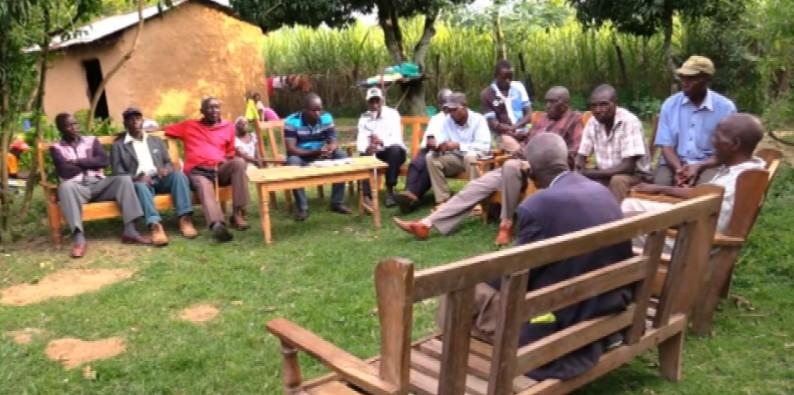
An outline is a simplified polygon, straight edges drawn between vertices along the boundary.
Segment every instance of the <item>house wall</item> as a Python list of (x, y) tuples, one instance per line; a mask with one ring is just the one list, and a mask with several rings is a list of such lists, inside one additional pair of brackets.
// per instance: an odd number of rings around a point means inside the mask
[[(120, 114), (128, 106), (139, 106), (147, 119), (165, 115), (183, 115), (198, 118), (201, 97), (209, 95), (217, 96), (222, 102), (223, 116), (228, 120), (244, 113), (244, 94), (250, 90), (265, 93), (264, 62), (262, 56), (262, 34), (258, 27), (245, 23), (201, 2), (190, 2), (145, 22), (141, 39), (133, 56), (111, 80), (106, 91), (110, 115), (120, 122)], [(104, 74), (122, 57), (133, 41), (135, 32), (134, 28), (126, 30), (114, 44), (97, 44), (69, 50), (52, 64), (45, 100), (45, 109), (51, 118), (61, 111), (74, 111), (88, 107), (87, 86), (81, 60), (93, 57), (99, 57)]]

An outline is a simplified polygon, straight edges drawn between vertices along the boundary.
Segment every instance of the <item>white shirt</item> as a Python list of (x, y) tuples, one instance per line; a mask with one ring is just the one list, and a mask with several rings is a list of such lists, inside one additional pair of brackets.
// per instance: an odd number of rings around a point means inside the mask
[(743, 171), (751, 169), (765, 169), (765, 162), (761, 159), (754, 156), (751, 160), (732, 166), (724, 166), (719, 167), (716, 174), (707, 184), (716, 185), (724, 188), (724, 192), (717, 227), (717, 231), (722, 232), (728, 227), (734, 205), (736, 190), (736, 181), (738, 177)]
[(446, 120), (448, 116), (445, 112), (438, 112), (429, 119), (428, 124), (424, 133), (420, 144), (420, 148), (426, 148), (427, 138), (430, 135), (434, 136), (437, 144), (444, 142), (442, 139), (443, 138), (442, 133), (443, 125)]
[(250, 133), (251, 138), (248, 143), (242, 141), (239, 137), (235, 136), (235, 148), (240, 150), (244, 153), (252, 157), (256, 157), (257, 143), (258, 143), (257, 138), (255, 133)]
[(383, 142), (383, 146), (378, 149), (381, 150), (387, 147), (396, 145), (406, 149), (403, 139), (402, 129), (400, 121), (400, 114), (394, 109), (383, 105), (379, 115), (374, 118), (370, 112), (363, 113), (358, 122), (357, 146), (357, 150), (362, 153), (366, 152), (370, 144), (370, 136), (375, 135)]
[(147, 141), (148, 133), (143, 133), (143, 136), (141, 140), (137, 140), (127, 133), (124, 140), (125, 144), (131, 143), (138, 163), (137, 174), (131, 175), (134, 177), (141, 173), (144, 173), (149, 176), (156, 175), (157, 171), (150, 153)]
[(454, 142), (460, 144), (460, 152), (467, 152), (474, 151), (484, 153), (490, 152), (491, 146), (491, 134), (484, 116), (467, 108), (468, 113), (467, 122), (463, 125), (458, 125), (451, 116), (447, 116), (441, 128), (441, 136), (436, 136), (437, 142), (440, 143), (446, 141)]

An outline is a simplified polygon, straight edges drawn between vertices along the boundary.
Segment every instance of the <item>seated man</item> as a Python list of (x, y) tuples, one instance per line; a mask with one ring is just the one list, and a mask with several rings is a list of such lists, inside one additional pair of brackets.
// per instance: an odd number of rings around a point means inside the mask
[[(724, 187), (723, 199), (717, 225), (717, 232), (723, 232), (727, 227), (732, 214), (736, 190), (736, 179), (744, 171), (750, 169), (762, 169), (766, 166), (763, 160), (752, 155), (758, 143), (763, 137), (763, 127), (759, 119), (749, 114), (740, 113), (728, 116), (719, 122), (712, 138), (715, 162), (718, 166), (714, 177), (705, 183)], [(625, 215), (661, 210), (669, 207), (671, 203), (658, 202), (636, 198), (628, 198), (620, 205)], [(662, 194), (684, 198), (688, 198), (692, 187), (679, 187), (649, 184), (639, 184), (634, 189), (639, 192), (650, 194)], [(668, 239), (666, 250), (671, 252), (673, 239)]]
[(87, 247), (82, 224), (82, 205), (89, 202), (115, 200), (122, 213), (124, 228), (121, 238), (123, 243), (142, 244), (152, 244), (151, 238), (138, 234), (134, 221), (143, 215), (140, 203), (136, 195), (132, 180), (129, 176), (105, 176), (103, 170), (109, 163), (108, 158), (99, 140), (93, 136), (80, 136), (78, 123), (73, 116), (67, 113), (59, 113), (54, 120), (61, 135), (61, 141), (51, 146), (50, 151), (56, 171), (60, 180), (58, 188), (59, 206), (72, 234), (73, 239), (72, 258), (79, 258), (84, 256)]
[[(366, 96), (368, 111), (361, 116), (358, 123), (357, 146), (360, 155), (374, 155), (380, 160), (388, 164), (385, 180), (386, 189), (384, 200), (385, 207), (392, 207), (396, 205), (394, 194), (394, 188), (397, 183), (400, 169), (406, 158), (406, 149), (403, 139), (400, 115), (395, 109), (385, 106), (383, 94), (380, 88), (375, 87), (368, 89)], [(371, 205), (371, 192), (369, 182), (365, 180), (364, 185), (365, 204)]]
[(519, 143), (526, 139), (528, 131), (526, 127), (531, 121), (532, 111), (530, 99), (525, 87), (520, 81), (513, 81), (513, 68), (510, 62), (506, 60), (501, 60), (495, 64), (493, 83), (481, 91), (480, 98), (483, 114), (487, 120), (489, 128), (497, 137), (500, 148), (511, 154), (520, 150), (521, 146)]
[(515, 158), (507, 160), (501, 168), (493, 170), (470, 182), (458, 193), (428, 216), (417, 222), (407, 222), (394, 217), (393, 219), (400, 228), (414, 235), (419, 240), (427, 239), (431, 225), (444, 235), (451, 233), (457, 225), (475, 205), (497, 191), (501, 191), (501, 210), (499, 231), (495, 240), (496, 245), (506, 245), (512, 242), (513, 217), (520, 198), (526, 187), (526, 174), (529, 165), (523, 158), (523, 147), (527, 141), (536, 135), (546, 132), (550, 132), (560, 135), (566, 142), (569, 152), (569, 164), (571, 156), (577, 150), (582, 131), (581, 114), (577, 112), (568, 110), (569, 94), (565, 87), (553, 87), (547, 93), (545, 97), (547, 111), (539, 121), (532, 126), (529, 139), (522, 142), (522, 149), (513, 154)]
[(681, 80), (682, 91), (670, 96), (662, 106), (654, 144), (661, 147), (662, 157), (654, 175), (654, 184), (673, 186), (688, 186), (701, 184), (712, 179), (716, 171), (717, 163), (711, 141), (716, 126), (720, 120), (737, 111), (731, 100), (708, 88), (715, 70), (712, 62), (707, 58), (699, 56), (691, 56), (676, 72)]
[(442, 126), (440, 132), (441, 136), (435, 136), (435, 142), (428, 140), (427, 144), (430, 151), (426, 156), (427, 167), (437, 205), (443, 203), (450, 198), (450, 192), (446, 177), (452, 177), (464, 172), (468, 173), (469, 180), (475, 180), (479, 175), (476, 163), (479, 157), (490, 152), (491, 144), (491, 136), (487, 126), (487, 122), (481, 114), (470, 110), (467, 106), (465, 94), (455, 91), (444, 105), (449, 113)]
[[(318, 159), (340, 159), (348, 157), (338, 146), (336, 132), (332, 116), (323, 110), (322, 100), (317, 94), (311, 93), (304, 98), (304, 106), (303, 111), (295, 113), (286, 118), (284, 124), (284, 132), (287, 155), (287, 164), (295, 166), (305, 166)], [(343, 204), (345, 183), (335, 183), (332, 188), (331, 203), (331, 211), (343, 214), (350, 214), (351, 210)], [(308, 216), (308, 203), (304, 189), (295, 189), (293, 193), (297, 208), (295, 219), (303, 222)]]
[(430, 150), (428, 146), (428, 140), (433, 148), (439, 142), (438, 140), (441, 136), (441, 129), (448, 115), (448, 111), (445, 106), (452, 93), (451, 89), (441, 88), (437, 95), (437, 103), (441, 111), (434, 115), (430, 118), (420, 144), (420, 150), (411, 161), (408, 168), (405, 184), (405, 191), (395, 196), (398, 204), (403, 215), (409, 213), (418, 207), (421, 200), (426, 192), (431, 188), (431, 184), (426, 162), (427, 154)]
[[(559, 135), (548, 133), (540, 133), (530, 141), (524, 151), (531, 168), (529, 176), (541, 190), (526, 199), (517, 209), (518, 223), (518, 235), (517, 246), (551, 238), (611, 222), (622, 218), (619, 206), (607, 188), (575, 172), (568, 171), (568, 147)], [(534, 318), (522, 326), (519, 338), (520, 347), (583, 321), (624, 310), (631, 300), (630, 288), (621, 288), (585, 300), (570, 306)], [(627, 241), (586, 254), (570, 258), (530, 271), (527, 291), (530, 292), (632, 257), (631, 244)], [(621, 340), (619, 335), (613, 335), (602, 341), (598, 341), (566, 355), (529, 373), (529, 377), (538, 381), (553, 378), (565, 380), (583, 373), (592, 367), (607, 347)], [(475, 291), (475, 304), (474, 333), (488, 342), (493, 337), (498, 321), (499, 300), (497, 290), (501, 284), (497, 282), (493, 284), (480, 284)]]
[(201, 102), (202, 120), (188, 120), (166, 127), (165, 132), (168, 137), (179, 139), (183, 142), (185, 159), (183, 169), (197, 193), (214, 240), (218, 242), (226, 242), (232, 240), (233, 236), (227, 229), (223, 212), (215, 192), (215, 182), (220, 186), (231, 185), (233, 198), (233, 213), (230, 219), (231, 225), (241, 231), (250, 228), (245, 219), (246, 208), (249, 201), (248, 180), (245, 160), (235, 156), (234, 140), (235, 136), (234, 125), (221, 119), (221, 101), (214, 97), (206, 97)]
[[(590, 106), (593, 116), (585, 126), (575, 165), (576, 170), (585, 176), (608, 186), (617, 201), (621, 202), (627, 195), (631, 187), (649, 178), (649, 163), (642, 124), (636, 116), (622, 107), (617, 107), (617, 93), (612, 86), (604, 84), (595, 88), (590, 98)], [(592, 153), (595, 157), (596, 168), (586, 168), (587, 159)]]
[(169, 242), (161, 223), (161, 217), (154, 203), (154, 193), (170, 193), (179, 219), (180, 231), (185, 238), (195, 238), (198, 234), (192, 223), (192, 202), (189, 181), (183, 173), (175, 172), (166, 146), (160, 138), (143, 132), (143, 116), (138, 108), (127, 108), (122, 115), (126, 133), (121, 134), (114, 143), (111, 150), (111, 168), (114, 175), (132, 177), (137, 195), (143, 210), (146, 223), (152, 231), (152, 240), (155, 246), (164, 246)]

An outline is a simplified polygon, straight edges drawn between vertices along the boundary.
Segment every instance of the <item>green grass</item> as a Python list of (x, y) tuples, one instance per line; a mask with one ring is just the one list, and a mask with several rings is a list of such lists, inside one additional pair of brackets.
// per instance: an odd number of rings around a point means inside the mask
[[(431, 241), (420, 243), (400, 232), (389, 222), (394, 210), (384, 209), (384, 227), (376, 232), (369, 217), (343, 216), (327, 212), (327, 199), (310, 201), (311, 217), (304, 223), (294, 223), (283, 205), (273, 211), (274, 244), (265, 247), (255, 212), (251, 216), (253, 228), (246, 232), (235, 232), (235, 241), (224, 245), (209, 244), (206, 230), (192, 242), (178, 237), (172, 216), (166, 225), (172, 236), (171, 245), (161, 249), (122, 246), (115, 241), (120, 226), (116, 220), (88, 224), (89, 255), (81, 261), (67, 260), (67, 249), (57, 251), (49, 247), (43, 226), (31, 226), (30, 235), (0, 255), (0, 288), (36, 280), (59, 269), (73, 267), (126, 267), (138, 270), (134, 278), (79, 297), (52, 300), (24, 307), (0, 307), (0, 332), (35, 326), (48, 332), (28, 345), (17, 345), (8, 337), (0, 334), (0, 394), (204, 394), (281, 393), (281, 359), (276, 340), (265, 331), (263, 324), (274, 317), (285, 316), (363, 358), (376, 354), (379, 345), (372, 276), (375, 263), (388, 256), (405, 256), (425, 268), (491, 250), (496, 224), (483, 225), (476, 219), (465, 220), (458, 232), (448, 238), (434, 235)], [(748, 303), (725, 302), (717, 317), (715, 337), (702, 339), (690, 337), (685, 345), (684, 380), (673, 384), (656, 377), (654, 356), (649, 354), (580, 391), (589, 394), (794, 394), (794, 322), (794, 211), (794, 171), (787, 167), (781, 171), (738, 267), (733, 292)], [(79, 368), (67, 370), (43, 355), (48, 341), (66, 336), (90, 340), (121, 335), (127, 339), (128, 351), (118, 357), (89, 364), (98, 373), (95, 380), (84, 379)], [(204, 302), (216, 304), (221, 310), (218, 318), (204, 325), (193, 325), (174, 318), (183, 307)], [(415, 338), (432, 330), (434, 304), (418, 305)], [(303, 357), (304, 374), (310, 377), (323, 372), (319, 365)]]

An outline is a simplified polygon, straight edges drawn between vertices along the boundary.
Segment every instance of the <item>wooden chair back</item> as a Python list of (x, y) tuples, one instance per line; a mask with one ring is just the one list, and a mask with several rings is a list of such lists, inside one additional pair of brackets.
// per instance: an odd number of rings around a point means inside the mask
[(410, 129), (411, 138), (410, 149), (410, 158), (412, 158), (421, 150), (420, 144), (429, 121), (428, 116), (401, 116), (401, 127), (405, 135), (406, 127)]
[[(285, 149), (284, 138), (284, 120), (276, 121), (254, 121), (253, 124), (257, 135), (258, 145), (258, 151), (261, 158), (269, 158), (278, 161), (282, 161), (286, 159), (286, 155), (281, 153), (280, 147)], [(269, 156), (267, 153), (268, 151), (265, 146), (265, 140), (267, 140), (269, 151)]]
[[(446, 300), (437, 388), (418, 393), (457, 394), (467, 393), (467, 379), (475, 286), (482, 282), (501, 279), (499, 319), (490, 360), (487, 395), (512, 394), (515, 379), (532, 370), (608, 335), (625, 330), (625, 343), (590, 371), (566, 384), (555, 380), (541, 383), (531, 393), (563, 393), (592, 380), (639, 354), (632, 347), (647, 349), (685, 329), (685, 318), (700, 284), (698, 276), (707, 258), (721, 201), (719, 195), (709, 195), (690, 200), (664, 211), (639, 215), (554, 238), (482, 255), (415, 272), (414, 263), (397, 257), (383, 261), (375, 268), (375, 284), (380, 324), (381, 350), (376, 379), (351, 368), (357, 365), (348, 360), (334, 369), (348, 382), (371, 393), (405, 394), (414, 390), (411, 340), (414, 303), (441, 296)], [(518, 339), (522, 324), (533, 317), (563, 308), (604, 293), (627, 286), (633, 287), (634, 294), (632, 302), (625, 311), (585, 321), (519, 348)], [(531, 270), (629, 240), (641, 234), (649, 234), (642, 254), (528, 293), (526, 288)], [(649, 305), (651, 284), (659, 262), (667, 229), (673, 226), (680, 227), (672, 272), (659, 299), (650, 329), (646, 332), (646, 311)], [(281, 338), (286, 348), (308, 344), (289, 334), (297, 327), (282, 318), (268, 323), (268, 329)], [(289, 391), (297, 390), (299, 381), (295, 363), (285, 362), (285, 381)], [(308, 351), (327, 363), (344, 352), (318, 349)], [(679, 367), (669, 367), (665, 374), (677, 377)]]
[(773, 178), (777, 172), (782, 158), (782, 151), (767, 148), (759, 150), (754, 154), (766, 162), (765, 169), (758, 169), (746, 170), (739, 175), (736, 182), (736, 192), (732, 214), (728, 226), (723, 233), (726, 236), (746, 238), (751, 230), (764, 203), (766, 194)]

